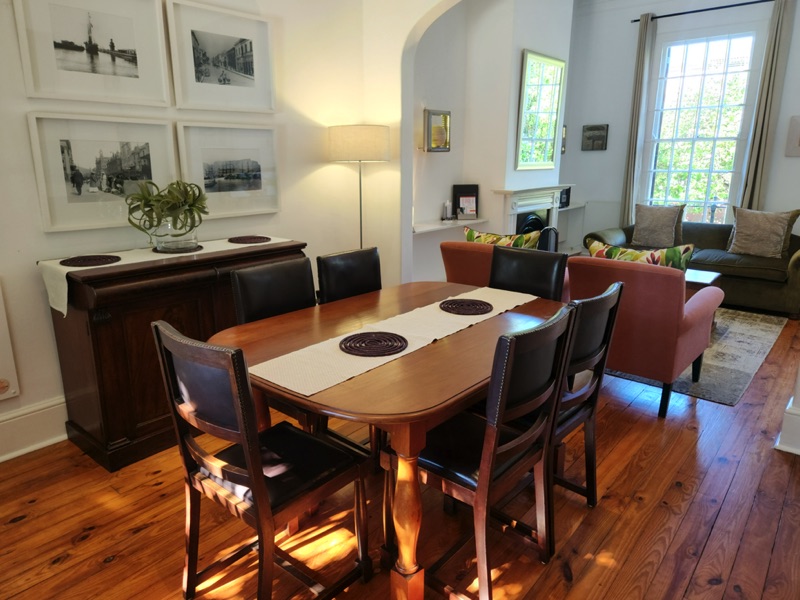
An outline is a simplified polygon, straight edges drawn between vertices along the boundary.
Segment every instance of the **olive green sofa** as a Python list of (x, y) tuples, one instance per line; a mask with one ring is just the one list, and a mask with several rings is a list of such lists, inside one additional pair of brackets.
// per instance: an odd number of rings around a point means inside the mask
[[(791, 235), (788, 256), (784, 258), (771, 258), (730, 253), (726, 250), (733, 225), (684, 222), (682, 226), (682, 244), (694, 244), (694, 251), (689, 264), (690, 269), (719, 272), (721, 276), (717, 284), (725, 293), (724, 305), (762, 311), (780, 313), (795, 319), (800, 316), (800, 236)], [(588, 248), (589, 239), (595, 239), (609, 245), (630, 247), (634, 226), (622, 228), (612, 228), (589, 233), (584, 236), (584, 246)]]

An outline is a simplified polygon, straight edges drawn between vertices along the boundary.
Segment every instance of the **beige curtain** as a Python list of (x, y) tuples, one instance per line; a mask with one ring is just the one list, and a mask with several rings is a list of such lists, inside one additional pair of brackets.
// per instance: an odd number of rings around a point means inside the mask
[(741, 206), (748, 209), (759, 210), (763, 208), (765, 200), (763, 196), (765, 170), (769, 162), (770, 141), (774, 134), (779, 107), (794, 17), (795, 0), (774, 0), (769, 35), (766, 46), (749, 154), (746, 166)]
[(620, 222), (624, 226), (632, 224), (634, 220), (634, 210), (636, 199), (638, 164), (641, 160), (642, 140), (641, 130), (645, 114), (644, 110), (652, 41), (656, 28), (652, 13), (641, 14), (639, 27), (633, 88), (627, 157), (623, 185)]

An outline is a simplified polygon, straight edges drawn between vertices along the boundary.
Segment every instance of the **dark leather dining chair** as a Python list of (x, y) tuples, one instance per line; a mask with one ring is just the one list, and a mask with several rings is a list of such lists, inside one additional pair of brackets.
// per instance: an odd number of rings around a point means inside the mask
[(310, 258), (303, 257), (281, 261), (271, 262), (231, 271), (231, 279), (237, 323), (241, 324), (313, 306), (317, 304)]
[(380, 260), (377, 247), (364, 249), (342, 252), (317, 257), (317, 266), (319, 285), (318, 299), (320, 304), (326, 303), (374, 291), (381, 290)]
[[(558, 406), (553, 442), (555, 447), (555, 483), (585, 497), (590, 508), (597, 505), (596, 461), (596, 412), (599, 393), (602, 386), (608, 352), (614, 328), (623, 286), (620, 281), (609, 286), (607, 290), (598, 296), (570, 302), (576, 309), (575, 336), (567, 368), (567, 383)], [(564, 475), (565, 446), (563, 442), (566, 436), (580, 426), (584, 425), (584, 454), (586, 485), (582, 486), (566, 479)]]
[[(535, 545), (544, 563), (554, 554), (552, 484), (552, 435), (555, 412), (562, 390), (573, 335), (574, 307), (566, 306), (548, 320), (533, 329), (501, 336), (496, 345), (484, 416), (466, 410), (428, 432), (425, 446), (418, 459), (421, 481), (473, 507), (473, 516), (480, 598), (486, 600), (492, 598), (492, 587), (487, 528), (489, 517), (497, 518), (511, 530)], [(534, 472), (536, 525), (532, 526), (499, 512), (504, 500), (518, 490), (518, 485), (530, 471)], [(397, 466), (396, 458), (389, 450), (381, 454), (382, 465), (391, 473)], [(509, 424), (525, 417), (530, 424), (522, 430)], [(393, 547), (393, 530), (386, 531), (387, 547)], [(426, 570), (426, 581), (435, 582), (434, 568)], [(390, 496), (383, 509), (388, 512), (393, 502)], [(384, 523), (390, 523), (391, 519), (385, 516)], [(393, 486), (387, 485), (390, 495)]]
[[(186, 550), (183, 584), (185, 598), (193, 598), (198, 585), (221, 568), (255, 551), (258, 557), (258, 599), (265, 600), (272, 597), (273, 561), (305, 583), (321, 588), (310, 576), (307, 568), (298, 569), (296, 561), (273, 543), (276, 532), (343, 487), (353, 484), (355, 500), (354, 516), (358, 553), (357, 564), (325, 591), (324, 597), (332, 597), (361, 577), (366, 582), (372, 575), (371, 559), (368, 555), (366, 505), (364, 482), (366, 454), (342, 438), (326, 432), (311, 435), (284, 421), (270, 427), (268, 414), (259, 414), (252, 398), (246, 363), (241, 349), (214, 346), (185, 337), (164, 321), (152, 323), (165, 388), (176, 432), (184, 474), (186, 506)], [(198, 572), (198, 551), (200, 532), (200, 502), (203, 495), (224, 507), (256, 531), (256, 542), (249, 541), (230, 555)], [(228, 447), (213, 453), (196, 436), (197, 430), (216, 439), (215, 448), (222, 441), (230, 443)]]
[(552, 300), (561, 300), (564, 288), (564, 282), (568, 256), (565, 254), (540, 250), (495, 246), (493, 251), (489, 287), (525, 293)]

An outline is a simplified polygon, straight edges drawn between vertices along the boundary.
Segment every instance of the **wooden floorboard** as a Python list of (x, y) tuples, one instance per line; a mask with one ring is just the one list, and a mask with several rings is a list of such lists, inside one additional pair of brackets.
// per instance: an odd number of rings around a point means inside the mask
[[(535, 552), (496, 530), (489, 533), (496, 598), (563, 598), (608, 600), (739, 599), (798, 600), (800, 589), (800, 457), (774, 450), (785, 407), (793, 391), (800, 354), (800, 323), (790, 320), (739, 404), (732, 408), (674, 393), (667, 419), (656, 418), (661, 390), (626, 380), (607, 376), (598, 408), (598, 506), (590, 510), (581, 496), (556, 488), (557, 553), (546, 566), (540, 563)], [(179, 599), (183, 553), (183, 488), (177, 454), (173, 448), (110, 475), (68, 441), (4, 462), (0, 493), (0, 598), (40, 600), (44, 598)], [(356, 551), (352, 528), (352, 490), (347, 488), (326, 501), (294, 536), (279, 535), (279, 545), (330, 580), (348, 566)], [(423, 489), (424, 516), (418, 556), (429, 565), (458, 537), (473, 527), (469, 510), (461, 506), (454, 515), (444, 514), (439, 492)], [(219, 557), (250, 535), (248, 529), (213, 503), (205, 502), (202, 510), (201, 565)], [(377, 473), (368, 482), (370, 551), (378, 572), (369, 584), (355, 583), (339, 597), (355, 600), (388, 598), (389, 573), (379, 570), (381, 475)], [(201, 587), (200, 599), (254, 598), (255, 564), (250, 556)], [(440, 576), (459, 591), (476, 592), (473, 545), (468, 544), (441, 569)], [(577, 431), (567, 439), (566, 472), (570, 478), (583, 480), (583, 432)], [(280, 572), (275, 581), (275, 598), (313, 598), (292, 577)], [(331, 424), (359, 441), (367, 438), (367, 428), (333, 420)], [(508, 508), (532, 515), (531, 492), (525, 489)], [(440, 598), (430, 590), (426, 597)]]

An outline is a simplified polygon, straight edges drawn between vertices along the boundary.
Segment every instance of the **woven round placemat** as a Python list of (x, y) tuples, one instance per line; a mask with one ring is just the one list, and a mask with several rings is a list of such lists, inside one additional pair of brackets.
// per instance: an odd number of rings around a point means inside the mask
[(248, 235), (246, 236), (239, 236), (228, 238), (228, 243), (241, 244), (252, 244), (263, 243), (271, 241), (271, 238), (267, 236), (255, 235)]
[(82, 267), (101, 266), (115, 263), (121, 260), (121, 257), (114, 255), (84, 255), (64, 259), (58, 262), (61, 265), (71, 267)]
[(168, 249), (163, 249), (153, 248), (153, 252), (164, 254), (182, 254), (191, 253), (199, 251), (203, 249), (203, 245), (199, 245), (190, 248)]
[(484, 301), (471, 299), (453, 299), (440, 302), (440, 309), (446, 312), (459, 315), (476, 315), (487, 314), (493, 310), (493, 306), (489, 303)]
[(386, 332), (362, 332), (343, 338), (340, 342), (339, 346), (342, 351), (351, 355), (367, 357), (376, 357), (387, 356), (399, 353), (406, 349), (408, 345), (407, 339), (397, 334)]

